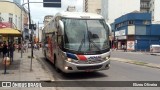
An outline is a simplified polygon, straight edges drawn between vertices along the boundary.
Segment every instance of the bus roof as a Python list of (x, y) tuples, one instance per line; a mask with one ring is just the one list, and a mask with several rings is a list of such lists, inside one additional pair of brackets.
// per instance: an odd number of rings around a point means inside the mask
[(102, 19), (104, 18), (100, 15), (92, 13), (80, 12), (59, 12), (61, 13), (57, 13), (56, 16), (60, 16), (66, 18), (78, 18), (91, 19)]

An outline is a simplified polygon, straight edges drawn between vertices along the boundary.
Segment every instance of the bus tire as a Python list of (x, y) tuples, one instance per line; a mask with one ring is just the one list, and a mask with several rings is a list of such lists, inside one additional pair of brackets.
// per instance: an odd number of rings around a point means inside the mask
[(59, 74), (60, 70), (57, 66), (57, 59), (55, 54), (54, 57), (54, 67), (55, 69)]

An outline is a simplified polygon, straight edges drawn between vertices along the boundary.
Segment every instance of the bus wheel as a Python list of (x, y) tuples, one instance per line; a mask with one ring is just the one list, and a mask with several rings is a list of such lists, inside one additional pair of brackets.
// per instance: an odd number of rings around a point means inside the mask
[(60, 70), (57, 66), (57, 60), (55, 54), (54, 57), (54, 67), (55, 69), (59, 74)]

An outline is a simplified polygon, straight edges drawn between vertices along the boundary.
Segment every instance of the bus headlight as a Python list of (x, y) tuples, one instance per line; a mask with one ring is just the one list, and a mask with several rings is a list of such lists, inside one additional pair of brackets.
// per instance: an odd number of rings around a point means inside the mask
[(106, 60), (110, 59), (108, 58), (110, 57), (106, 57)]
[(66, 61), (69, 62), (76, 62), (79, 61), (71, 58), (67, 58)]
[(109, 60), (110, 58), (110, 56), (106, 56), (108, 57), (104, 57), (103, 60)]
[(67, 61), (70, 62), (73, 60), (71, 58), (67, 58)]

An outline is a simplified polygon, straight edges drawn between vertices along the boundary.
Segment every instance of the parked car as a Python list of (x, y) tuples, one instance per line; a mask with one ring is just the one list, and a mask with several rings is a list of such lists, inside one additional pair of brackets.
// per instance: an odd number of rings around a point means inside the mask
[(150, 45), (150, 52), (155, 53), (160, 53), (160, 45)]

